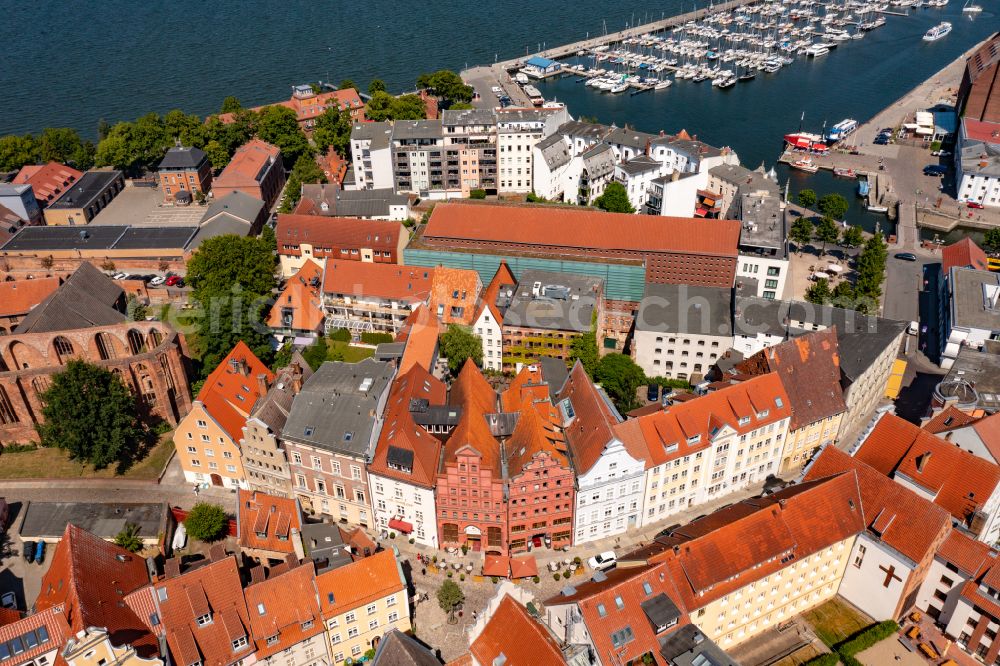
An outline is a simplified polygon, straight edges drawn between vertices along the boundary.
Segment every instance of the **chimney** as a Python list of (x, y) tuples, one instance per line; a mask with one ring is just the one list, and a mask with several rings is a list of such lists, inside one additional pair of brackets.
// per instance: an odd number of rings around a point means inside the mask
[(292, 376), (291, 381), (291, 389), (292, 395), (297, 395), (301, 391), (302, 383), (302, 376), (301, 369), (297, 369), (297, 372)]
[(179, 576), (181, 572), (181, 562), (179, 558), (170, 558), (164, 562), (164, 578), (167, 579), (173, 578)]
[(671, 174), (671, 181), (674, 182), (678, 181), (680, 177), (680, 173), (679, 170), (674, 170)]
[(921, 455), (916, 458), (916, 467), (918, 473), (923, 473), (926, 465), (932, 454), (928, 451)]
[(221, 561), (227, 557), (225, 546), (221, 543), (212, 545), (209, 551), (209, 559), (213, 562)]
[(262, 373), (258, 375), (257, 374), (258, 391), (261, 396), (265, 395), (268, 391), (267, 374)]
[(262, 582), (265, 580), (265, 571), (263, 566), (258, 564), (257, 566), (250, 568), (249, 572), (251, 580), (251, 584)]

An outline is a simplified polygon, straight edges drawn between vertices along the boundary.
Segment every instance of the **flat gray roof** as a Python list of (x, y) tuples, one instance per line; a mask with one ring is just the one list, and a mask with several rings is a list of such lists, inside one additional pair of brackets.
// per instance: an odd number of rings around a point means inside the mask
[(657, 284), (649, 283), (646, 287), (635, 323), (636, 331), (723, 336), (732, 336), (732, 289), (678, 284)]
[(97, 226), (89, 225), (85, 227), (71, 226), (32, 226), (24, 227), (0, 249), (7, 252), (23, 252), (45, 250), (92, 249), (110, 249), (129, 227), (123, 226)]
[(504, 315), (504, 325), (531, 328), (584, 332), (590, 330), (593, 314), (598, 298), (603, 298), (603, 279), (566, 273), (527, 270), (522, 272), (513, 300)]
[(783, 258), (787, 253), (786, 235), (784, 214), (781, 208), (781, 199), (770, 195), (744, 194), (741, 199), (741, 227), (739, 245), (740, 250), (758, 251), (762, 249), (772, 252), (776, 256)]
[(54, 202), (48, 205), (49, 210), (84, 208), (89, 206), (104, 193), (107, 188), (116, 180), (122, 177), (122, 171), (87, 171), (67, 191)]
[(128, 227), (122, 235), (114, 244), (113, 249), (169, 249), (184, 248), (197, 232), (199, 227)]
[(71, 523), (103, 539), (113, 539), (128, 523), (138, 526), (140, 538), (155, 539), (165, 526), (169, 509), (167, 503), (132, 503), (40, 502), (35, 501), (27, 503), (20, 531), (21, 539), (57, 540), (62, 537), (67, 524)]
[(441, 120), (398, 120), (393, 124), (392, 136), (392, 140), (424, 139), (422, 138), (438, 139), (443, 137), (442, 123)]
[(374, 122), (372, 123), (355, 123), (352, 128), (351, 136), (351, 140), (370, 140), (370, 150), (382, 149), (388, 147), (389, 139), (392, 133), (392, 125), (385, 122)]
[[(966, 389), (960, 393), (961, 403), (966, 401), (974, 390), (976, 401), (976, 405), (990, 413), (1000, 412), (1000, 354), (994, 348), (1000, 346), (987, 343), (986, 349), (980, 350), (969, 347), (962, 347), (947, 375), (939, 385), (937, 390), (941, 391), (942, 385), (962, 385)], [(944, 392), (955, 396), (954, 389)]]
[(493, 109), (489, 108), (474, 109), (450, 110), (443, 111), (441, 115), (442, 125), (495, 125), (497, 121), (497, 116)]
[(1000, 274), (987, 271), (956, 267), (951, 270), (952, 308), (952, 325), (966, 328), (1000, 332)]

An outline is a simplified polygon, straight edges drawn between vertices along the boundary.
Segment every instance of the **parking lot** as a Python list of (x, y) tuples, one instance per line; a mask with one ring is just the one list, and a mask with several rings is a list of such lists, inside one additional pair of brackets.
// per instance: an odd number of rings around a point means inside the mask
[(27, 562), (23, 556), (23, 544), (17, 534), (23, 515), (23, 502), (11, 502), (7, 531), (0, 538), (0, 591), (14, 590), (17, 600), (17, 608), (22, 611), (26, 609), (29, 601), (33, 603), (40, 591), (42, 578), (50, 565), (55, 548), (54, 544), (46, 544), (44, 559), (41, 564)]
[(91, 225), (173, 226), (197, 226), (207, 210), (205, 206), (194, 204), (186, 206), (163, 205), (163, 192), (157, 188), (132, 186), (126, 188), (103, 210), (92, 220)]

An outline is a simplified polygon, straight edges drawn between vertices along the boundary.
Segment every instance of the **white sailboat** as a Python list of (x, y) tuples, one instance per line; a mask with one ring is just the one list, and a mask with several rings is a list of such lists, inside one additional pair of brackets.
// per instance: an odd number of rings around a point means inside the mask
[(966, 2), (963, 6), (963, 13), (976, 14), (981, 13), (983, 10), (981, 5), (975, 4), (970, 0), (966, 0)]

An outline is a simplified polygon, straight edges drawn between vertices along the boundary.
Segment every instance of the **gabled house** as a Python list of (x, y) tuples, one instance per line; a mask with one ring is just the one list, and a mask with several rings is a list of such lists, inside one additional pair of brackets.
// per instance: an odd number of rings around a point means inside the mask
[(567, 663), (558, 642), (547, 627), (529, 614), (527, 610), (510, 595), (504, 595), (489, 620), (475, 639), (471, 641), (469, 652), (472, 666), (494, 666), (498, 664), (509, 666), (531, 666), (535, 664), (556, 665)]
[(462, 407), (461, 418), (445, 444), (436, 480), (438, 543), (440, 547), (467, 545), (473, 550), (507, 555), (507, 509), (504, 504), (504, 481), (502, 451), (488, 419), (497, 422), (497, 395), (474, 362), (469, 358), (450, 389), (449, 404)]
[(595, 386), (584, 370), (581, 363), (577, 360), (557, 396), (557, 405), (570, 457), (576, 476), (576, 506), (574, 520), (574, 543), (579, 544), (619, 534), (640, 524), (643, 487), (644, 461), (642, 451), (626, 442), (621, 432), (623, 420), (605, 393)]
[(513, 291), (518, 284), (506, 261), (502, 260), (494, 276), (483, 293), (472, 323), (473, 332), (481, 339), (483, 350), (483, 368), (500, 372), (502, 369), (502, 327), (504, 314), (513, 299)]
[(199, 484), (203, 483), (230, 488), (243, 487), (247, 485), (239, 444), (243, 436), (243, 429), (258, 399), (266, 395), (274, 379), (273, 373), (258, 359), (244, 342), (240, 341), (205, 381), (188, 414), (181, 422), (173, 437), (179, 461), (187, 482)]
[(303, 521), (298, 503), (295, 499), (279, 497), (256, 491), (240, 490), (238, 491), (237, 532), (238, 542), (244, 554), (266, 564), (268, 561), (283, 562), (287, 556), (302, 553), (300, 535)]
[(244, 591), (251, 633), (256, 649), (255, 656), (258, 664), (266, 666), (315, 666), (329, 660), (330, 656), (320, 610), (314, 571), (309, 561), (288, 569), (272, 570), (272, 575), (265, 580), (248, 585)]
[(314, 338), (323, 335), (325, 320), (322, 297), (323, 267), (310, 259), (304, 262), (288, 280), (272, 306), (266, 323), (277, 336)]
[(883, 413), (869, 432), (861, 439), (853, 452), (855, 458), (941, 507), (951, 514), (955, 527), (980, 540), (991, 544), (996, 543), (1000, 534), (1000, 466), (983, 458), (978, 457), (892, 414)]

